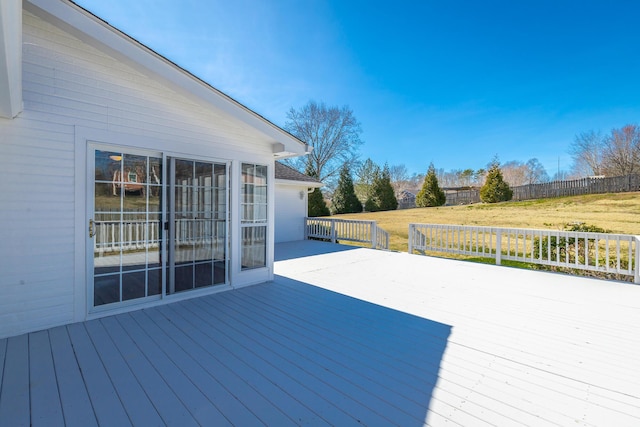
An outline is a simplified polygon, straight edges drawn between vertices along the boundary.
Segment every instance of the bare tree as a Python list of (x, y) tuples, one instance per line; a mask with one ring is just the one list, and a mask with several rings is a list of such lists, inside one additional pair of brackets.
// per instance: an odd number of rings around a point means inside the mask
[(467, 187), (471, 186), (471, 182), (474, 175), (474, 170), (472, 169), (466, 169), (460, 172), (460, 186)]
[(292, 107), (287, 114), (287, 120), (284, 126), (286, 130), (301, 140), (313, 147), (308, 159), (300, 158), (288, 161), (290, 165), (303, 172), (308, 164), (310, 164), (318, 179), (329, 184), (337, 179), (340, 170), (345, 164), (352, 168), (358, 156), (358, 147), (364, 142), (359, 138), (362, 130), (351, 109), (346, 106), (342, 107), (328, 107), (323, 103), (309, 101), (306, 105), (297, 110)]
[(605, 166), (604, 169), (607, 175), (612, 176), (621, 176), (640, 172), (640, 127), (637, 125), (626, 125), (619, 129), (613, 129), (610, 134), (605, 139), (603, 153), (602, 154)]
[(474, 172), (474, 185), (478, 186), (479, 185), (483, 185), (485, 181), (486, 177), (487, 170), (483, 168), (480, 168)]
[(375, 178), (379, 175), (381, 170), (379, 165), (378, 165), (369, 158), (368, 158), (363, 162), (361, 162), (355, 170), (355, 174), (356, 178), (354, 187), (356, 194), (362, 203), (363, 203), (372, 196), (372, 189)]
[(537, 158), (532, 158), (527, 161), (526, 165), (526, 174), (525, 176), (527, 184), (535, 184), (549, 181), (549, 177), (547, 171)]
[(391, 184), (397, 197), (398, 194), (409, 187), (409, 173), (407, 168), (403, 163), (398, 165), (392, 165), (389, 169)]
[(521, 162), (513, 160), (505, 163), (500, 166), (503, 178), (511, 187), (524, 185), (528, 183), (527, 180), (527, 166)]
[(596, 176), (604, 174), (603, 161), (604, 139), (601, 133), (592, 130), (576, 135), (573, 142), (568, 149), (573, 159), (573, 171), (575, 175), (582, 176)]

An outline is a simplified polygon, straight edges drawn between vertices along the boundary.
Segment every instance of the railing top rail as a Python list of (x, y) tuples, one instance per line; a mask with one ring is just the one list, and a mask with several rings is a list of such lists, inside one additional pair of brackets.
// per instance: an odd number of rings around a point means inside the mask
[(489, 231), (505, 231), (513, 233), (533, 233), (531, 232), (546, 234), (573, 235), (579, 235), (585, 237), (595, 238), (599, 237), (618, 238), (626, 238), (631, 237), (640, 239), (640, 236), (626, 234), (599, 232), (590, 232), (566, 230), (544, 229), (515, 228), (505, 227), (480, 226), (444, 224), (412, 223), (408, 225), (419, 227), (441, 228), (460, 229), (473, 229)]
[(375, 224), (378, 223), (374, 220), (364, 220), (344, 219), (338, 218), (316, 217), (305, 217), (305, 220), (310, 221), (325, 221), (330, 222), (353, 223), (360, 223)]

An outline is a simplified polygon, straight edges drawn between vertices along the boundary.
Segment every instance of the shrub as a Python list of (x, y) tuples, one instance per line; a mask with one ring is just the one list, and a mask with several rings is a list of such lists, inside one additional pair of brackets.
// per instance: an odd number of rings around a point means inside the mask
[[(597, 241), (588, 238), (585, 244), (585, 239), (577, 239), (573, 237), (563, 237), (549, 236), (551, 237), (535, 238), (533, 248), (536, 259), (539, 255), (543, 259), (558, 260), (560, 261), (575, 262), (577, 256), (578, 263), (584, 263), (587, 256), (591, 260), (595, 259), (595, 248)], [(587, 225), (583, 223), (570, 223), (565, 225), (564, 231), (586, 232), (599, 233), (610, 233), (610, 231), (593, 225)]]
[(511, 200), (513, 194), (507, 182), (505, 182), (497, 160), (494, 160), (491, 164), (486, 176), (486, 180), (480, 191), (480, 197), (483, 202), (488, 203), (493, 203)]
[(433, 163), (431, 163), (428, 168), (427, 175), (426, 175), (421, 189), (416, 196), (416, 207), (431, 207), (444, 205), (446, 201), (446, 196), (443, 190), (439, 186)]

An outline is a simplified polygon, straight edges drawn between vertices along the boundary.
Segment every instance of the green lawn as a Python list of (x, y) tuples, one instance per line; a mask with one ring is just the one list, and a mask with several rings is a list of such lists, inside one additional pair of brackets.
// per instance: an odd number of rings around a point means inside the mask
[(480, 204), (431, 208), (421, 208), (371, 213), (336, 215), (335, 218), (376, 220), (379, 226), (390, 233), (390, 250), (407, 251), (408, 223), (425, 223), (492, 226), (510, 228), (561, 229), (566, 223), (579, 222), (600, 227), (615, 233), (640, 235), (640, 192), (626, 193), (604, 194), (533, 200), (520, 202), (509, 202), (494, 204)]

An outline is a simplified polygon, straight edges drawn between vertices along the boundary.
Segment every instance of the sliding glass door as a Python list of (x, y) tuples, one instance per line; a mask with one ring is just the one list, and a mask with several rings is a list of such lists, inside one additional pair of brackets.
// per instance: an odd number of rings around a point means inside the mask
[(164, 295), (228, 283), (228, 164), (162, 157), (160, 153), (113, 149), (90, 145), (90, 189), (88, 211), (88, 274), (91, 304), (94, 308), (119, 306), (136, 300), (159, 299)]

